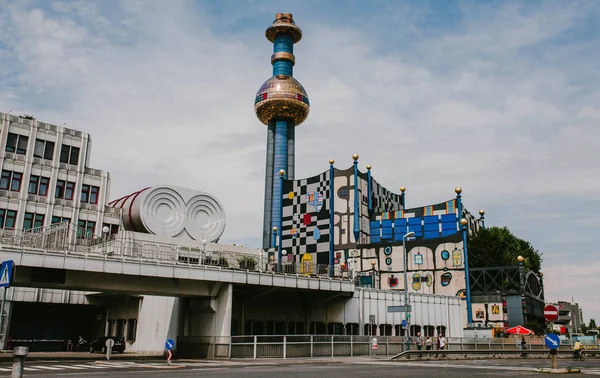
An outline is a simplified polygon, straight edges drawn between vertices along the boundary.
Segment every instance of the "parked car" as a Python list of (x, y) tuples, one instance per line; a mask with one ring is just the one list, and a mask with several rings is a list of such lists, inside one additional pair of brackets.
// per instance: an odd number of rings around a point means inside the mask
[(112, 352), (124, 353), (125, 347), (125, 341), (123, 337), (95, 337), (89, 345), (89, 349), (90, 353), (95, 353), (93, 352), (101, 351), (102, 353), (106, 353), (106, 343), (107, 339), (114, 339), (114, 344), (112, 348)]

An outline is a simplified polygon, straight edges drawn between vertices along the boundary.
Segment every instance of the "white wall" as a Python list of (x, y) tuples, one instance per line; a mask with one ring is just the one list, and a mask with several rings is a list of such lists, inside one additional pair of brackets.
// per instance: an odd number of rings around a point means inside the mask
[(128, 351), (134, 353), (163, 354), (165, 351), (165, 343), (167, 339), (171, 339), (176, 340), (178, 335), (180, 316), (180, 298), (171, 297), (145, 296), (141, 299), (138, 317), (138, 324), (136, 341)]

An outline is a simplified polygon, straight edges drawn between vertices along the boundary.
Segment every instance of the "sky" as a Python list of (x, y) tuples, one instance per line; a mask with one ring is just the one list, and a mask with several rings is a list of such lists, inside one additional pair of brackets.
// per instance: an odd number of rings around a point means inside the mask
[(261, 247), (266, 137), (266, 127), (255, 118), (252, 100), (261, 84), (270, 77), (272, 45), (263, 34), (278, 12), (292, 13), (304, 36), (296, 46), (294, 75), (307, 90), (311, 103), (310, 116), (296, 131), (296, 178), (308, 177), (326, 170), (331, 157), (339, 168), (351, 167), (353, 153), (358, 153), (361, 168), (370, 163), (374, 177), (391, 191), (406, 186), (408, 208), (441, 202), (454, 197), (454, 187), (462, 186), (465, 205), (473, 213), (486, 209), (486, 226), (507, 226), (516, 236), (530, 241), (542, 254), (547, 301), (574, 300), (581, 304), (586, 322), (591, 318), (600, 319), (600, 256), (594, 243), (600, 228), (600, 69), (600, 23), (600, 4), (596, 1), (258, 1), (164, 1), (140, 0), (66, 1), (0, 0), (0, 111), (34, 115), (38, 120), (89, 132), (93, 141), (91, 167), (111, 172), (111, 200), (151, 185), (170, 184), (206, 191), (218, 197), (227, 212), (227, 226), (222, 242)]

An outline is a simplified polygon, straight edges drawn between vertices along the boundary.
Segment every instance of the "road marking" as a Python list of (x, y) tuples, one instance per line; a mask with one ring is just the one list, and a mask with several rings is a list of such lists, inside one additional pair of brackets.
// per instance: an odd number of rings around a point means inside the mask
[(5, 371), (9, 372), (13, 370), (12, 369), (6, 368), (0, 368), (0, 371)]
[(50, 366), (45, 366), (38, 365), (34, 366), (31, 366), (36, 369), (55, 370), (63, 370), (60, 368), (58, 368)]
[(80, 367), (96, 369), (104, 369), (109, 367), (111, 366), (107, 366), (95, 365), (91, 364), (89, 365), (73, 365), (71, 366), (76, 366)]
[(65, 369), (83, 370), (84, 370), (87, 368), (74, 366), (60, 365), (54, 365), (52, 366), (59, 367)]
[(586, 369), (582, 369), (582, 373), (588, 375), (600, 375), (600, 369), (592, 369), (590, 370)]
[(37, 369), (29, 367), (24, 367), (24, 370), (27, 371), (37, 371), (41, 369)]

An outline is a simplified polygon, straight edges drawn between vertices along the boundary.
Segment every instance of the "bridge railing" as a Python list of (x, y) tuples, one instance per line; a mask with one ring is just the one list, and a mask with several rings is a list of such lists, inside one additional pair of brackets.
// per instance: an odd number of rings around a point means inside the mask
[(61, 223), (29, 230), (14, 230), (0, 229), (0, 244), (23, 248), (40, 250), (46, 253), (56, 253), (115, 259), (121, 259), (193, 266), (208, 266), (226, 269), (234, 269), (311, 277), (330, 277), (346, 280), (353, 280), (353, 272), (347, 270), (340, 266), (313, 263), (312, 261), (298, 262), (299, 256), (286, 255), (280, 260), (265, 252), (250, 254), (238, 252), (209, 249), (199, 247), (129, 239), (118, 239), (113, 235), (99, 237), (80, 227), (67, 223)]
[[(531, 341), (525, 351), (521, 350), (520, 339), (510, 338), (462, 338), (452, 337), (447, 339), (448, 343), (447, 347), (444, 351), (433, 350), (427, 352), (425, 346), (419, 353), (414, 342), (410, 344), (410, 349), (407, 349), (406, 340), (403, 336), (377, 336), (377, 349), (372, 349), (371, 336), (347, 335), (257, 335), (250, 336), (215, 337), (207, 336), (184, 336), (178, 338), (177, 357), (202, 358), (270, 358), (367, 356), (371, 355), (383, 357), (407, 357), (411, 355), (431, 355), (438, 357), (445, 355), (483, 355), (488, 354), (493, 356), (520, 357), (523, 352), (533, 355), (543, 355), (549, 351), (540, 340)], [(599, 357), (598, 343), (585, 347), (587, 356)], [(572, 351), (572, 345), (560, 345), (558, 353), (569, 355)], [(415, 352), (403, 353), (410, 350)]]

